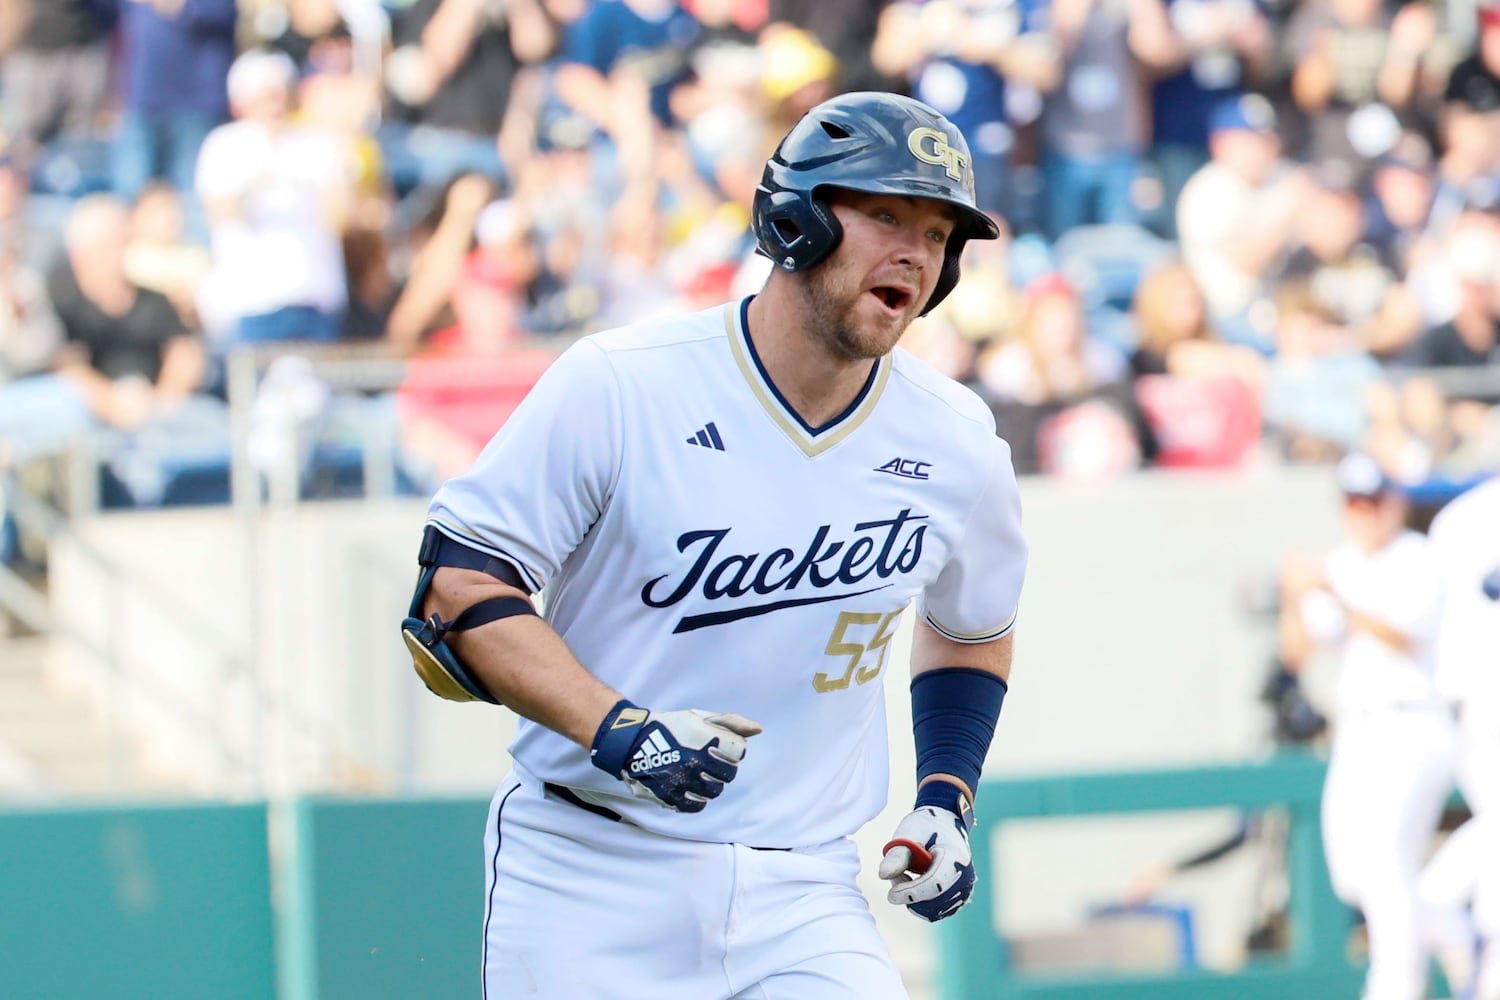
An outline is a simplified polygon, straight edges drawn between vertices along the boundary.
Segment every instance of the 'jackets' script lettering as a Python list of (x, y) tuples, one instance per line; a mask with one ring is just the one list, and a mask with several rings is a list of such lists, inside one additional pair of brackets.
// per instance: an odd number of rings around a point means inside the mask
[[(908, 508), (890, 519), (855, 524), (852, 538), (831, 539), (832, 525), (821, 525), (799, 555), (793, 548), (777, 548), (765, 555), (723, 552), (730, 528), (697, 530), (684, 533), (677, 539), (677, 551), (694, 556), (693, 561), (678, 577), (666, 573), (651, 580), (642, 588), (641, 599), (648, 607), (665, 608), (675, 605), (697, 589), (709, 602), (753, 594), (765, 596), (854, 585), (873, 575), (880, 579), (911, 572), (920, 562), (926, 516), (913, 516)], [(851, 593), (812, 596), (801, 600), (785, 600), (728, 613), (684, 619), (676, 631), (708, 625), (764, 613), (781, 608), (870, 592), (862, 590)]]

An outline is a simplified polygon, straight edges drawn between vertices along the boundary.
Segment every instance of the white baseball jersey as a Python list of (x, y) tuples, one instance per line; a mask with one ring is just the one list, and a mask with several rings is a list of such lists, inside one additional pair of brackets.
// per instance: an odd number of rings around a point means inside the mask
[(633, 797), (624, 784), (592, 766), (584, 749), (544, 727), (523, 720), (511, 749), (518, 766), (543, 780), (568, 785), (651, 831), (682, 838), (770, 847), (814, 845), (851, 834), (883, 808), (889, 781), (881, 674), (890, 664), (890, 642), (903, 610), (913, 599), (932, 627), (958, 641), (985, 642), (1005, 635), (1015, 621), (1026, 556), (1009, 447), (996, 435), (992, 414), (977, 396), (900, 350), (878, 361), (857, 400), (822, 428), (807, 427), (769, 381), (746, 330), (747, 300), (699, 313), (597, 334), (575, 344), (552, 366), (467, 474), (445, 483), (432, 502), (429, 522), (457, 540), (510, 561), (535, 588), (546, 588), (546, 617), (589, 671), (640, 706), (658, 710), (696, 708), (737, 712), (763, 724), (734, 782), (704, 812), (685, 816)]
[(1438, 700), (1434, 674), (1434, 643), (1442, 607), (1442, 586), (1435, 557), (1425, 536), (1406, 530), (1377, 552), (1367, 555), (1349, 543), (1331, 552), (1325, 564), (1330, 588), (1346, 606), (1388, 624), (1413, 642), (1411, 651), (1398, 650), (1364, 631), (1349, 631), (1343, 643), (1337, 701), (1340, 714), (1397, 707), (1410, 707)]
[(1363, 995), (1371, 999), (1421, 997), (1429, 959), (1423, 942), (1440, 941), (1444, 927), (1417, 902), (1416, 872), (1424, 856), (1451, 785), (1454, 723), (1438, 696), (1434, 678), (1434, 641), (1442, 606), (1442, 587), (1435, 557), (1425, 536), (1407, 530), (1372, 555), (1346, 544), (1330, 554), (1326, 566), (1330, 588), (1349, 609), (1385, 623), (1411, 641), (1410, 650), (1400, 650), (1359, 629), (1347, 629), (1342, 645), (1335, 734), (1322, 799), (1322, 833), (1331, 882), (1340, 898), (1363, 911), (1369, 928), (1370, 964)]
[(1446, 608), (1438, 643), (1439, 682), (1445, 694), (1493, 716), (1500, 715), (1500, 600), (1490, 599), (1483, 590), (1486, 577), (1500, 572), (1500, 477), (1471, 488), (1445, 505), (1430, 525), (1429, 537), (1439, 558), (1447, 587)]

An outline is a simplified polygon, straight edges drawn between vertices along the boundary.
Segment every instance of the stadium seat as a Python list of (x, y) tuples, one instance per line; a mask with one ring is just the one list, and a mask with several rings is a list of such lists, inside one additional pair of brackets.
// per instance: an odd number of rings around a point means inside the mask
[(1140, 226), (1127, 224), (1102, 224), (1078, 227), (1065, 233), (1055, 241), (1053, 252), (1059, 270), (1077, 290), (1087, 308), (1107, 307), (1128, 311), (1141, 278), (1152, 268), (1175, 255), (1175, 245)]

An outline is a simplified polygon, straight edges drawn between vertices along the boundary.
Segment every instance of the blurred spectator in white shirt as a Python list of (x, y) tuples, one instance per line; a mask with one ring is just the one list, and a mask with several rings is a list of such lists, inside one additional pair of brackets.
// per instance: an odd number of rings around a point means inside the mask
[(1306, 205), (1312, 188), (1306, 175), (1283, 161), (1274, 112), (1267, 101), (1253, 94), (1222, 102), (1211, 117), (1210, 161), (1187, 182), (1178, 203), (1178, 227), (1183, 257), (1198, 282), (1215, 324), (1226, 340), (1248, 344), (1268, 353), (1273, 313), (1269, 309), (1267, 281), (1274, 265), (1290, 252), (1296, 221)]
[(231, 69), (229, 83), (234, 121), (215, 129), (205, 142), (198, 163), (197, 190), (209, 222), (213, 271), (204, 283), (198, 306), (207, 327), (227, 343), (300, 340), (329, 341), (339, 337), (341, 315), (348, 300), (340, 236), (352, 190), (350, 167), (333, 135), (304, 127), (291, 117), (295, 66), (284, 53), (253, 50), (240, 56)]

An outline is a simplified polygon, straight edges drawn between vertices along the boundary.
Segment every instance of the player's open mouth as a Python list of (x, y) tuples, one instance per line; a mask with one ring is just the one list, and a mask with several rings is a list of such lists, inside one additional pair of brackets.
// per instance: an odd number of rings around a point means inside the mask
[(888, 310), (898, 313), (904, 311), (911, 300), (912, 296), (910, 292), (904, 289), (892, 286), (877, 286), (870, 291), (882, 304)]

